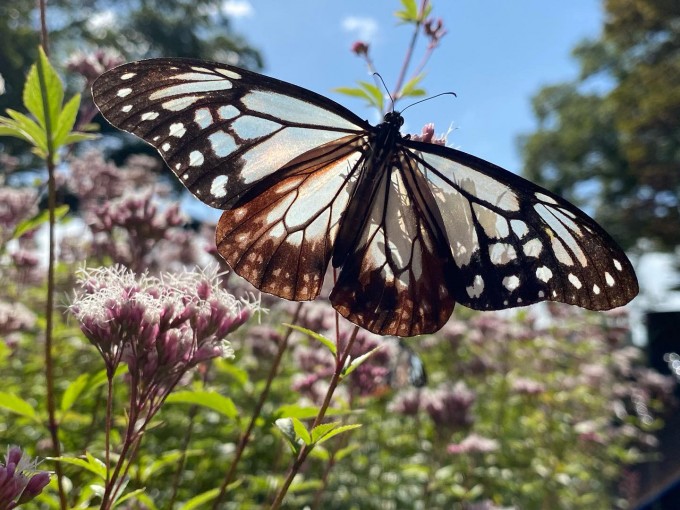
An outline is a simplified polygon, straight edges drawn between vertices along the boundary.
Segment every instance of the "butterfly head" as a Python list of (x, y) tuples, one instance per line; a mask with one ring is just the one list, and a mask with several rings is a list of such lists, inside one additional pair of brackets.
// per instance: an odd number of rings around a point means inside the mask
[(393, 126), (398, 129), (404, 124), (404, 120), (402, 116), (399, 112), (391, 111), (385, 114), (384, 118), (384, 122)]

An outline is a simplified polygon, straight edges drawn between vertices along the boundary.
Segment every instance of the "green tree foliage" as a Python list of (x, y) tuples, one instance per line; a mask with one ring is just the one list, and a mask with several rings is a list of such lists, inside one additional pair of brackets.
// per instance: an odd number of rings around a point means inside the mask
[(521, 140), (527, 177), (577, 202), (590, 207), (599, 221), (626, 247), (632, 247), (639, 238), (652, 239), (660, 249), (668, 249), (680, 243), (680, 65), (680, 3), (673, 0), (605, 0), (606, 24), (599, 39), (582, 43), (573, 51), (581, 66), (581, 75), (577, 81), (544, 87), (533, 99), (533, 107), (539, 122), (539, 129)]

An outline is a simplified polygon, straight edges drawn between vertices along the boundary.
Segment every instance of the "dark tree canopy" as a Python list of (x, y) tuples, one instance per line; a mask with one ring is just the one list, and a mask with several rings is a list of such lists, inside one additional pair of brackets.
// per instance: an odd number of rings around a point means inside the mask
[(680, 4), (677, 0), (605, 0), (606, 23), (599, 40), (582, 42), (573, 52), (581, 65), (581, 76), (576, 81), (543, 88), (533, 99), (533, 107), (539, 122), (538, 130), (522, 139), (526, 176), (587, 207), (624, 247), (631, 247), (641, 238), (651, 239), (659, 249), (669, 249), (680, 244)]

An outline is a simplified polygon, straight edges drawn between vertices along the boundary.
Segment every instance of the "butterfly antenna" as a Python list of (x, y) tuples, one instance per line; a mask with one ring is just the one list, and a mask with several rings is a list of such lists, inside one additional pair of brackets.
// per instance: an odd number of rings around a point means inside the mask
[(392, 107), (391, 108), (392, 113), (394, 110), (395, 103), (394, 99), (391, 94), (382, 77), (378, 72), (374, 72), (373, 75), (375, 77), (377, 76), (382, 84), (387, 94), (390, 99)]
[(454, 92), (444, 92), (435, 95), (415, 102), (409, 105), (399, 112), (402, 113), (407, 109), (411, 107), (426, 101), (437, 98), (438, 97), (446, 95), (451, 95), (457, 98), (457, 94)]

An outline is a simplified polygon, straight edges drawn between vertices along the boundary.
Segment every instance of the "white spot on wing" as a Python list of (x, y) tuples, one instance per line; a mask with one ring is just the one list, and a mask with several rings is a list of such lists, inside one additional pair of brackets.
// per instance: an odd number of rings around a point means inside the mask
[(489, 254), (491, 262), (496, 265), (501, 265), (506, 264), (517, 258), (516, 252), (513, 246), (509, 244), (505, 243), (496, 243), (489, 246)]
[(616, 259), (612, 259), (615, 267), (618, 271), (622, 271), (622, 266), (620, 262)]
[(549, 267), (544, 266), (540, 266), (536, 271), (536, 277), (540, 280), (547, 283), (547, 282), (552, 278), (553, 274)]
[(167, 110), (172, 111), (180, 111), (186, 109), (192, 105), (203, 96), (192, 95), (190, 96), (183, 96), (179, 97), (166, 101), (162, 103), (162, 107)]
[(223, 75), (233, 79), (241, 79), (242, 76), (238, 73), (234, 71), (222, 68), (217, 68), (214, 70)]
[(473, 285), (465, 288), (470, 298), (475, 298), (480, 297), (484, 289), (484, 283), (483, 279), (481, 275), (476, 275), (473, 281)]
[(232, 122), (231, 127), (238, 136), (244, 139), (252, 139), (271, 134), (281, 128), (281, 125), (272, 121), (247, 115), (243, 115)]
[(601, 290), (597, 284), (593, 285), (593, 292), (597, 295), (599, 295), (601, 291)]
[(186, 133), (186, 129), (183, 123), (179, 122), (179, 123), (172, 123), (169, 129), (169, 136), (173, 136), (179, 138), (181, 138)]
[(161, 149), (165, 152), (167, 152), (171, 147), (170, 143), (166, 142), (162, 144)]
[(122, 98), (128, 96), (132, 91), (132, 89), (130, 88), (122, 88), (124, 89), (119, 89), (117, 93), (117, 96)]
[(558, 261), (565, 265), (571, 266), (573, 265), (573, 261), (569, 254), (562, 243), (559, 239), (553, 236), (551, 239), (552, 248)]
[(153, 120), (157, 118), (158, 118), (159, 114), (158, 112), (146, 112), (141, 115), (141, 119), (142, 121)]
[[(505, 288), (509, 291), (512, 292), (518, 288), (520, 283), (519, 278), (515, 275), (514, 275), (503, 278), (502, 283)], [(518, 302), (521, 302), (521, 299), (518, 299)]]
[(527, 234), (529, 230), (527, 225), (524, 221), (518, 220), (511, 220), (510, 224), (512, 230), (519, 239), (523, 238)]
[(212, 114), (209, 108), (200, 108), (195, 111), (194, 115), (194, 119), (195, 123), (200, 127), (198, 128), (204, 129), (211, 125), (213, 122)]
[(239, 115), (240, 111), (232, 105), (226, 105), (218, 108), (217, 113), (220, 118), (226, 120), (233, 118)]
[(237, 147), (234, 138), (224, 131), (218, 131), (209, 135), (208, 139), (210, 142), (214, 154), (218, 157), (225, 157), (232, 153)]
[(202, 165), (204, 161), (204, 157), (202, 153), (199, 151), (195, 150), (190, 153), (189, 161), (189, 165), (192, 166), (198, 166)]
[(129, 72), (122, 75), (120, 77), (121, 80), (126, 80), (130, 79), (135, 76), (136, 76), (136, 73)]
[(546, 203), (557, 205), (558, 203), (552, 198), (547, 195), (546, 195), (542, 193), (539, 192), (535, 193), (536, 198)]
[(543, 246), (539, 240), (534, 238), (529, 240), (522, 246), (523, 252), (526, 256), (531, 257), (538, 258), (542, 250)]
[(179, 95), (186, 95), (194, 93), (199, 93), (231, 89), (231, 82), (224, 80), (214, 80), (212, 81), (201, 81), (184, 83), (163, 88), (156, 91), (149, 96), (149, 99), (154, 100)]
[(572, 285), (578, 289), (582, 288), (582, 284), (580, 280), (574, 274), (570, 273), (568, 276), (568, 279)]
[(615, 282), (614, 278), (613, 278), (609, 272), (605, 272), (605, 278), (607, 285), (611, 287), (614, 286)]
[(132, 105), (126, 105), (122, 107), (121, 110), (122, 111), (126, 113), (130, 112), (132, 108)]
[(213, 179), (210, 190), (211, 194), (216, 198), (221, 198), (226, 196), (226, 187), (228, 180), (228, 175), (219, 175)]

